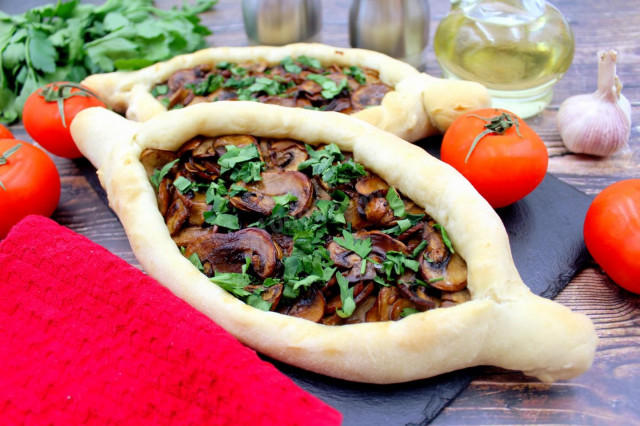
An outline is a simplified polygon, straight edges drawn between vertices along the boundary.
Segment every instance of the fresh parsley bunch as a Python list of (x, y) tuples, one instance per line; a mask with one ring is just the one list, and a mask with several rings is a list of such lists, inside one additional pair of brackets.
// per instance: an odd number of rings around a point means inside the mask
[(185, 3), (181, 9), (162, 10), (153, 7), (153, 0), (108, 0), (102, 5), (81, 4), (80, 0), (60, 1), (56, 3), (34, 8), (21, 15), (10, 16), (0, 11), (0, 122), (11, 123), (19, 118), (26, 98), (37, 88), (54, 81), (80, 81), (89, 74), (125, 70), (138, 69), (183, 53), (193, 52), (206, 46), (204, 37), (211, 34), (211, 30), (201, 24), (198, 14), (208, 10), (216, 4), (218, 0), (196, 0), (193, 7)]

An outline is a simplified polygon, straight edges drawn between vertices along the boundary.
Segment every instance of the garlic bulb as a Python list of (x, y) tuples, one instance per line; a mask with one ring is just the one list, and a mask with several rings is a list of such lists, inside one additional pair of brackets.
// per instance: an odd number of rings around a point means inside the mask
[(631, 108), (628, 99), (621, 93), (622, 85), (616, 74), (617, 51), (613, 50), (598, 51), (598, 89), (595, 93), (573, 96), (565, 100), (560, 106), (557, 117), (557, 126), (565, 146), (574, 153), (582, 153), (600, 156), (607, 156), (619, 150), (628, 143), (631, 126)]

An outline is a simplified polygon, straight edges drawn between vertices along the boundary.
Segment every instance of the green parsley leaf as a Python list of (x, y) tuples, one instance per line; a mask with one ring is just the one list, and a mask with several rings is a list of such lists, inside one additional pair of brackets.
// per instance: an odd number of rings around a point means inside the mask
[(155, 87), (151, 90), (151, 94), (155, 97), (156, 97), (168, 94), (169, 88), (167, 84), (160, 84), (160, 85), (153, 86)]
[(360, 68), (356, 66), (350, 66), (350, 67), (343, 70), (344, 74), (353, 77), (359, 84), (364, 85), (366, 84), (366, 76), (361, 68)]
[(264, 301), (256, 291), (247, 297), (245, 301), (248, 305), (261, 310), (265, 311), (269, 311), (271, 307), (271, 302)]
[(198, 254), (194, 252), (193, 254), (188, 257), (188, 259), (198, 270), (203, 271), (204, 271), (204, 268), (199, 258)]
[(293, 59), (289, 56), (285, 57), (280, 63), (286, 71), (290, 73), (297, 74), (301, 72), (302, 68), (296, 64), (295, 63)]
[(214, 225), (218, 225), (218, 226), (233, 230), (237, 230), (240, 229), (240, 226), (238, 217), (232, 214), (221, 213), (217, 213), (213, 211), (205, 211), (203, 214), (204, 219), (207, 224)]
[(355, 302), (353, 298), (353, 288), (349, 288), (349, 283), (340, 272), (336, 272), (335, 276), (340, 289), (340, 294), (342, 305), (341, 309), (336, 309), (336, 313), (342, 318), (347, 318), (352, 315), (356, 307)]
[(338, 85), (334, 81), (327, 77), (319, 74), (308, 74), (307, 79), (315, 82), (319, 84), (323, 89), (321, 95), (326, 99), (333, 99), (338, 95), (346, 88), (348, 88), (347, 79), (344, 77)]
[(150, 182), (157, 188), (162, 180), (173, 166), (180, 160), (177, 159), (173, 161), (166, 164), (159, 170), (155, 169), (152, 174), (150, 178)]
[(312, 68), (318, 69), (318, 70), (322, 69), (322, 65), (318, 59), (312, 58), (305, 55), (301, 55), (296, 58), (296, 61), (305, 66)]
[(372, 249), (371, 242), (371, 238), (361, 239), (355, 239), (352, 233), (345, 229), (346, 230), (342, 230), (343, 238), (337, 237), (332, 238), (337, 244), (346, 249), (354, 252), (364, 259), (370, 253)]
[(251, 293), (244, 288), (252, 283), (251, 282), (249, 275), (240, 273), (221, 273), (216, 270), (214, 277), (209, 278), (210, 281), (218, 285), (225, 290), (234, 295), (241, 297), (249, 296)]
[(251, 144), (241, 148), (234, 145), (226, 145), (226, 153), (221, 156), (218, 160), (218, 164), (222, 167), (221, 172), (222, 174), (234, 168), (237, 164), (249, 161), (259, 157), (259, 154), (255, 145)]
[(426, 247), (427, 247), (428, 243), (428, 242), (424, 240), (422, 241), (421, 241), (419, 245), (414, 249), (412, 253), (412, 257), (415, 258), (419, 256)]
[(186, 178), (182, 176), (180, 176), (174, 180), (173, 185), (183, 194), (187, 192), (192, 189), (193, 185), (193, 182)]
[(390, 207), (393, 211), (396, 217), (404, 217), (405, 213), (405, 207), (403, 201), (397, 192), (394, 187), (390, 187), (387, 193), (386, 197), (387, 203), (388, 201)]
[(410, 315), (411, 315), (421, 312), (414, 308), (404, 308), (400, 314), (401, 317), (404, 318)]
[(444, 243), (451, 253), (455, 253), (454, 249), (453, 249), (451, 240), (449, 238), (447, 233), (445, 229), (442, 225), (436, 223), (433, 227), (441, 232), (441, 234)]
[(286, 206), (292, 202), (297, 201), (298, 197), (289, 192), (286, 194), (272, 197), (274, 201), (275, 201), (277, 205)]

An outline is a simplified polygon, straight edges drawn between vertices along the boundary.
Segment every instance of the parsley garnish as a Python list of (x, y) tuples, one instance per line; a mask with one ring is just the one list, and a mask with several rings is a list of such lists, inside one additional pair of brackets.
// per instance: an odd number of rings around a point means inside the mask
[(351, 66), (348, 68), (346, 68), (342, 71), (347, 75), (353, 77), (359, 84), (364, 85), (366, 84), (366, 77), (362, 69), (356, 66)]
[(232, 214), (221, 213), (217, 213), (214, 211), (204, 211), (203, 214), (204, 219), (207, 224), (214, 225), (218, 225), (218, 226), (233, 230), (237, 230), (241, 228), (240, 227), (238, 217)]
[(214, 0), (197, 0), (193, 6), (187, 3), (178, 8), (168, 9), (155, 8), (152, 0), (111, 0), (102, 5), (88, 4), (75, 0), (39, 6), (22, 14), (12, 16), (2, 13), (0, 20), (0, 53), (0, 121), (9, 123), (19, 119), (27, 97), (38, 88), (55, 81), (79, 82), (88, 75), (127, 69), (138, 69), (181, 54), (198, 50), (206, 46), (205, 37), (212, 33), (207, 26), (200, 24), (199, 14), (210, 9), (218, 1)]
[(319, 70), (322, 69), (322, 65), (318, 59), (309, 57), (305, 55), (301, 55), (296, 58), (296, 61), (305, 66)]
[(451, 253), (455, 253), (453, 246), (452, 248), (452, 243), (448, 236), (447, 232), (443, 226), (439, 224), (435, 224), (433, 227), (441, 232), (441, 234), (444, 243)]
[(323, 89), (321, 95), (326, 99), (333, 99), (339, 94), (346, 88), (348, 87), (347, 80), (346, 78), (343, 78), (341, 82), (337, 85), (334, 81), (327, 77), (319, 74), (308, 74), (307, 79), (315, 82), (319, 84)]
[(387, 193), (386, 198), (387, 202), (389, 203), (389, 207), (393, 210), (395, 217), (404, 217), (405, 213), (405, 208), (404, 203), (397, 192), (394, 187), (390, 187)]
[(355, 302), (353, 298), (353, 288), (349, 288), (349, 284), (342, 274), (337, 271), (335, 275), (340, 289), (340, 294), (342, 305), (341, 309), (336, 309), (336, 313), (342, 318), (347, 318), (352, 315), (356, 307)]
[(214, 277), (209, 278), (210, 281), (218, 285), (227, 291), (239, 297), (245, 297), (250, 295), (251, 293), (244, 288), (251, 284), (250, 276), (244, 273), (221, 273), (216, 271)]
[(192, 189), (194, 182), (193, 182), (182, 176), (180, 176), (174, 180), (173, 184), (180, 192), (180, 193), (184, 194), (190, 190)]
[(364, 259), (371, 251), (371, 238), (361, 239), (355, 239), (352, 233), (346, 230), (342, 230), (343, 238), (337, 237), (332, 238), (337, 244), (346, 249), (354, 252)]
[(173, 166), (180, 160), (177, 159), (164, 165), (161, 170), (155, 169), (150, 178), (150, 182), (157, 188), (162, 180)]

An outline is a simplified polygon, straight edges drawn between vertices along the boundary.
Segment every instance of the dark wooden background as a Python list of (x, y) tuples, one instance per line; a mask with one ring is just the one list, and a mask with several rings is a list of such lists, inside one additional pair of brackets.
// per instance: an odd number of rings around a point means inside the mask
[[(636, 0), (558, 0), (551, 2), (563, 12), (572, 26), (576, 40), (576, 51), (572, 66), (556, 87), (552, 104), (541, 114), (526, 121), (543, 137), (550, 154), (549, 172), (586, 194), (594, 195), (613, 182), (628, 178), (640, 178), (640, 134), (637, 124), (640, 119), (640, 3)], [(555, 300), (589, 316), (595, 323), (600, 342), (593, 367), (585, 374), (573, 380), (554, 384), (544, 384), (516, 373), (493, 368), (481, 368), (477, 377), (465, 391), (439, 415), (433, 424), (640, 424), (640, 297), (621, 289), (609, 280), (595, 263), (578, 274)], [(632, 103), (632, 130), (629, 147), (605, 159), (570, 154), (564, 147), (554, 124), (558, 106), (568, 96), (595, 91), (597, 73), (596, 54), (598, 50), (612, 48), (619, 52), (618, 74), (624, 85), (623, 92)], [(120, 224), (115, 216), (101, 201), (82, 171), (87, 162), (54, 158), (61, 174), (63, 192), (59, 206), (53, 216), (58, 222), (90, 238), (133, 264), (137, 265)], [(207, 39), (212, 46), (240, 46), (248, 44), (243, 25), (240, 0), (220, 0), (215, 9), (203, 15), (203, 20), (215, 33)], [(348, 17), (349, 1), (323, 0), (323, 27), (318, 41), (348, 48)], [(447, 13), (450, 3), (444, 0), (431, 0), (431, 32), (432, 38), (438, 23)], [(43, 0), (10, 1), (0, 0), (0, 10), (11, 13), (21, 12), (31, 5), (42, 4)], [(441, 75), (430, 43), (427, 54), (427, 72), (437, 76)], [(177, 0), (156, 0), (157, 7), (167, 8), (182, 3)], [(11, 129), (18, 138), (30, 140), (19, 123)]]

